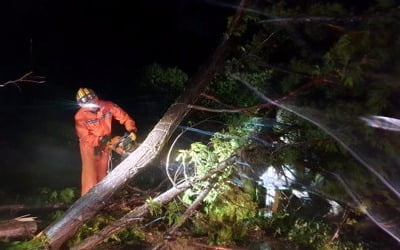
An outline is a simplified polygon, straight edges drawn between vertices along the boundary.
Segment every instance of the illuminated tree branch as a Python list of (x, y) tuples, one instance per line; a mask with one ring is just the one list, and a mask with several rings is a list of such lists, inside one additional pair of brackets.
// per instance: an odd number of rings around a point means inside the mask
[(215, 109), (197, 105), (188, 105), (188, 109), (189, 108), (197, 110), (210, 112), (217, 113), (249, 113), (249, 111), (257, 109), (261, 109), (270, 105), (266, 103), (264, 103), (250, 107), (243, 108), (227, 109)]
[(290, 23), (294, 24), (301, 23), (324, 23), (328, 22), (332, 23), (341, 23), (346, 22), (344, 23), (355, 22), (359, 22), (363, 20), (364, 18), (359, 16), (349, 17), (342, 17), (344, 18), (336, 17), (335, 17), (313, 16), (315, 17), (297, 17), (289, 18), (291, 17), (285, 18), (276, 18), (265, 20), (260, 21), (260, 23)]
[(5, 87), (11, 84), (13, 84), (19, 88), (21, 87), (17, 84), (23, 83), (27, 83), (40, 84), (45, 83), (45, 77), (32, 75), (34, 74), (33, 73), (32, 71), (25, 74), (19, 78), (15, 80), (11, 80), (6, 82), (2, 84), (0, 84), (0, 87)]

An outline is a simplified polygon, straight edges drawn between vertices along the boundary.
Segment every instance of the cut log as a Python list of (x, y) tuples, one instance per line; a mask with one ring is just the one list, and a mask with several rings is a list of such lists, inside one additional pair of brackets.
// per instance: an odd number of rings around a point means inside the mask
[(192, 79), (190, 84), (184, 91), (180, 97), (172, 104), (141, 145), (123, 161), (100, 182), (95, 186), (85, 195), (75, 202), (66, 212), (61, 218), (50, 225), (42, 232), (37, 237), (46, 236), (49, 243), (49, 247), (56, 249), (60, 248), (65, 241), (74, 235), (81, 225), (96, 215), (98, 211), (104, 207), (105, 203), (111, 196), (155, 159), (177, 127), (190, 110), (188, 104), (194, 104), (200, 95), (212, 81), (215, 75), (223, 66), (230, 47), (229, 43), (231, 35), (236, 28), (243, 13), (245, 4), (249, 0), (242, 0), (229, 29), (226, 33), (221, 43), (209, 60)]
[(36, 232), (38, 228), (37, 223), (34, 217), (28, 217), (25, 216), (17, 218), (10, 220), (0, 221), (0, 240), (17, 239), (27, 239), (32, 237)]

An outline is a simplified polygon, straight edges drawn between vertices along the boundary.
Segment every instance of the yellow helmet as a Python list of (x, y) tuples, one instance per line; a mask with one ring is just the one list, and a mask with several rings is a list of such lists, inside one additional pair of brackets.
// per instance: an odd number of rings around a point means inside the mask
[(97, 96), (93, 90), (89, 88), (80, 88), (77, 93), (76, 95), (76, 99), (79, 105), (83, 105), (89, 103), (97, 98)]

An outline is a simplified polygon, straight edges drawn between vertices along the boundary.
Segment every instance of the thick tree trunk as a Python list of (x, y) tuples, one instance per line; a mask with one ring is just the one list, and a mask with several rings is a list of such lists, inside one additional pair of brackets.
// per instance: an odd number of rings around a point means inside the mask
[(0, 240), (15, 239), (26, 239), (32, 237), (36, 232), (38, 228), (37, 223), (32, 217), (19, 217), (21, 218), (11, 219), (13, 220), (0, 221)]
[(149, 134), (143, 143), (108, 175), (85, 195), (75, 202), (69, 210), (67, 210), (63, 217), (53, 223), (37, 236), (44, 235), (48, 237), (49, 247), (57, 249), (78, 230), (82, 224), (93, 217), (104, 205), (109, 198), (129, 180), (150, 163), (155, 158), (176, 128), (189, 111), (188, 105), (194, 103), (212, 80), (215, 74), (222, 66), (228, 51), (228, 41), (230, 36), (237, 25), (247, 0), (242, 0), (231, 26), (222, 42), (208, 62), (192, 80), (190, 85), (167, 111)]

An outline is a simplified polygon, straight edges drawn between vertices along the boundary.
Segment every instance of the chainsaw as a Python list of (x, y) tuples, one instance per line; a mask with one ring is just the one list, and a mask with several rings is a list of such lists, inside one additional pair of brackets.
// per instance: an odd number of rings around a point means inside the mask
[(129, 133), (126, 133), (122, 136), (116, 136), (112, 138), (108, 144), (108, 147), (113, 151), (120, 155), (121, 155), (122, 158), (125, 158), (131, 153), (139, 146), (137, 142), (134, 140), (137, 138), (132, 138)]

